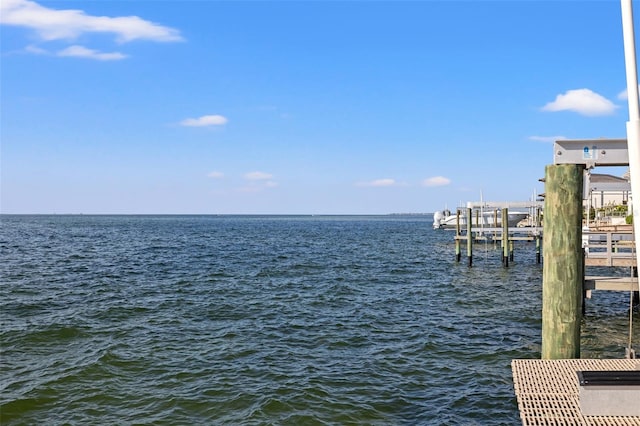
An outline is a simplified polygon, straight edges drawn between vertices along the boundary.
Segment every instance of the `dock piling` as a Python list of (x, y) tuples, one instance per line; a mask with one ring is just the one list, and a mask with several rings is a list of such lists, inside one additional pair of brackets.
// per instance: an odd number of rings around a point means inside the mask
[(502, 259), (502, 263), (504, 267), (509, 267), (509, 240), (508, 217), (508, 208), (503, 208), (501, 213), (502, 215), (502, 246), (503, 250)]
[(472, 265), (472, 247), (473, 243), (472, 226), (472, 208), (467, 208), (466, 216), (467, 242), (467, 248), (468, 266), (471, 267)]
[(497, 244), (497, 240), (498, 230), (497, 232), (498, 224), (498, 210), (496, 209), (494, 209), (493, 219), (494, 235), (493, 234), (494, 248)]
[(542, 345), (541, 355), (543, 359), (567, 359), (580, 357), (580, 327), (582, 307), (583, 265), (583, 252), (581, 244), (582, 234), (581, 226), (582, 216), (583, 165), (569, 164), (547, 165), (545, 173), (545, 187), (546, 191), (543, 224), (545, 235), (543, 242), (543, 249), (545, 256), (543, 267)]
[(460, 238), (461, 234), (460, 223), (460, 211), (458, 208), (456, 211), (456, 229), (455, 250), (456, 262), (460, 262), (461, 258), (461, 247)]

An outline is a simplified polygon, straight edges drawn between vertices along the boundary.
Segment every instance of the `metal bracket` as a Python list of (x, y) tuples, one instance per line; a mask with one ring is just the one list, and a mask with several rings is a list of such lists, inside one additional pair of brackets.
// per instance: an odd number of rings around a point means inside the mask
[(583, 164), (588, 169), (597, 166), (629, 166), (629, 158), (626, 139), (586, 139), (584, 140), (557, 140), (554, 144), (554, 164)]

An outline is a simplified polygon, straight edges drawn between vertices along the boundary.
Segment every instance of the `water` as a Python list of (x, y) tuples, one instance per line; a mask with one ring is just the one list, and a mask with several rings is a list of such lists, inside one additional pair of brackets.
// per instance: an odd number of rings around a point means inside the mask
[[(540, 357), (541, 265), (536, 265), (533, 244), (517, 245), (516, 257), (508, 269), (501, 268), (499, 251), (490, 246), (476, 247), (474, 267), (454, 263), (453, 234), (431, 229), (431, 220), (425, 216), (306, 217), (254, 216), (1, 216), (0, 321), (0, 421), (3, 425), (48, 424), (395, 425), (432, 424), (498, 425), (520, 424), (509, 370), (511, 359)], [(588, 304), (582, 344), (584, 357), (623, 357), (628, 333), (628, 295), (599, 292)]]

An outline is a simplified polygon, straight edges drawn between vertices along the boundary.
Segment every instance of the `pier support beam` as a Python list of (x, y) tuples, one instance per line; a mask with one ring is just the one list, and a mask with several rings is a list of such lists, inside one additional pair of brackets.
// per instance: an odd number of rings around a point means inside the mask
[(503, 208), (501, 213), (502, 217), (502, 249), (503, 247), (502, 263), (504, 267), (509, 267), (509, 245), (508, 210), (507, 208)]
[(545, 193), (543, 250), (545, 254), (545, 261), (543, 266), (542, 348), (541, 352), (542, 359), (567, 359), (580, 357), (580, 329), (582, 306), (583, 267), (581, 239), (583, 176), (584, 166), (572, 164), (548, 165), (545, 171)]
[(472, 208), (467, 208), (466, 216), (467, 242), (467, 248), (468, 266), (471, 267), (472, 265), (472, 247), (473, 243), (472, 226)]
[(461, 247), (460, 238), (461, 234), (460, 223), (460, 209), (456, 209), (456, 231), (455, 248), (455, 252), (456, 262), (460, 262), (461, 258)]

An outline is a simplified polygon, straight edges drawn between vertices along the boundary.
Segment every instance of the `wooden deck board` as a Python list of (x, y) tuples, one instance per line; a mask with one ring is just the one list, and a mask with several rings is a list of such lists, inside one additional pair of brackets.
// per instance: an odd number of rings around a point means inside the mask
[(612, 277), (590, 276), (586, 276), (584, 282), (584, 290), (598, 290), (621, 291), (639, 291), (638, 278), (626, 277)]

